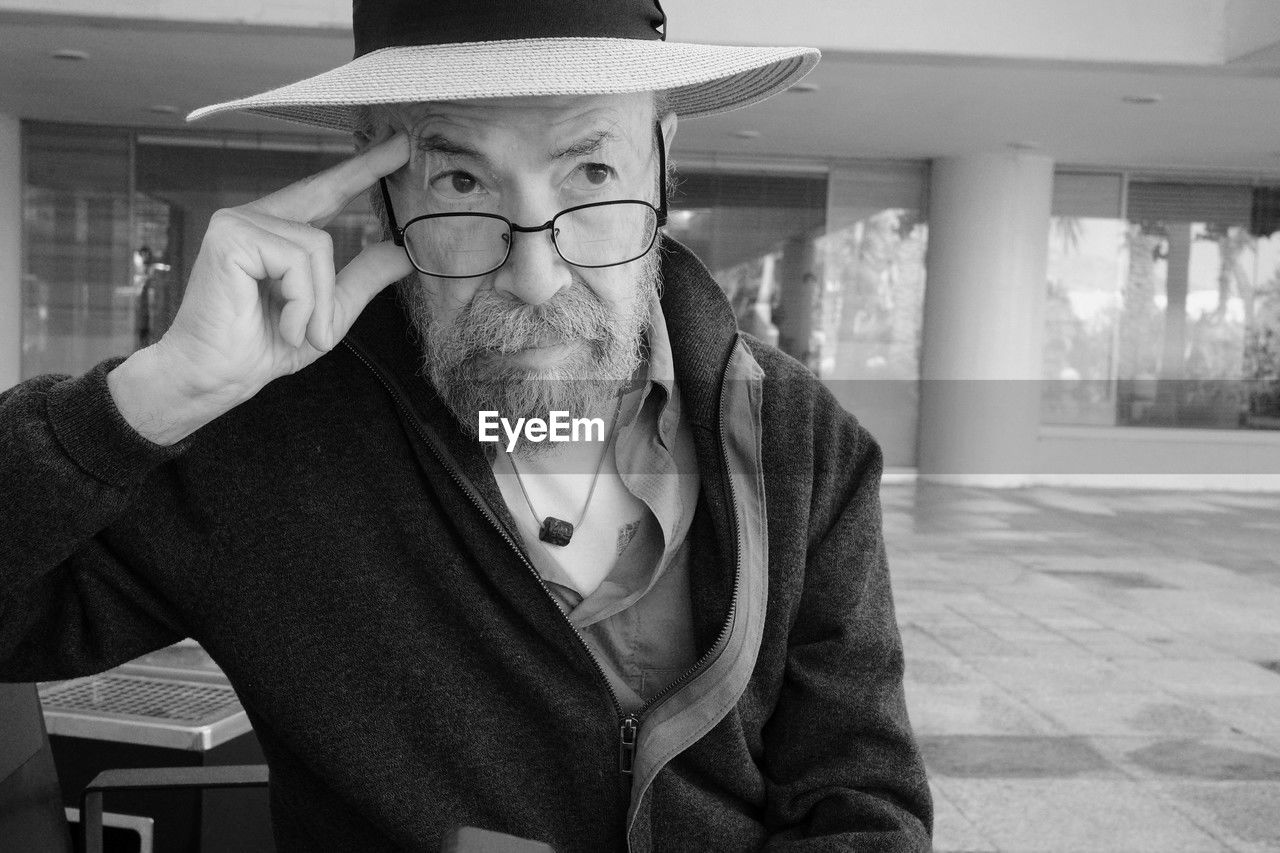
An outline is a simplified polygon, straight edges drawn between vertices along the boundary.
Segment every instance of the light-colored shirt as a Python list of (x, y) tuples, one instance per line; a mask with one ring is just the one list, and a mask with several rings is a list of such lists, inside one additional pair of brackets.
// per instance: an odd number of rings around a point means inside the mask
[[(557, 602), (594, 654), (624, 710), (635, 711), (695, 663), (686, 540), (698, 499), (699, 479), (691, 429), (682, 412), (666, 325), (657, 299), (652, 303), (643, 376), (623, 397), (612, 445), (606, 448), (594, 492), (586, 503), (601, 446), (587, 441), (559, 451), (516, 459), (528, 499), (521, 490), (508, 455), (501, 451), (492, 459), (495, 476), (530, 558)], [(587, 511), (566, 547), (540, 541), (541, 519), (549, 515), (575, 522), (585, 503)]]

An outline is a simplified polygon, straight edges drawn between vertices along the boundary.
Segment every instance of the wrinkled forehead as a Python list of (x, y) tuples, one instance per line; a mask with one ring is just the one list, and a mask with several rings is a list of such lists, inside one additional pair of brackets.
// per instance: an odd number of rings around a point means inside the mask
[(522, 140), (533, 145), (606, 131), (642, 149), (649, 143), (656, 118), (655, 94), (650, 92), (620, 94), (522, 97), (381, 105), (372, 108), (376, 125), (388, 125), (392, 131), (406, 132), (413, 138), (443, 132), (477, 141), (488, 139)]

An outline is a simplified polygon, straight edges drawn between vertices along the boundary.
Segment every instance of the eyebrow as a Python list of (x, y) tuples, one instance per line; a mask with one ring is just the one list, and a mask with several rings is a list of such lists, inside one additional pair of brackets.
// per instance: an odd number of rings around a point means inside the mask
[[(437, 132), (420, 137), (416, 144), (420, 150), (451, 156), (469, 157), (487, 165), (490, 159), (482, 152)], [(586, 156), (600, 151), (606, 143), (618, 141), (620, 137), (612, 128), (603, 128), (551, 154), (551, 159), (556, 160), (564, 158)]]
[(619, 137), (612, 128), (603, 128), (592, 133), (588, 136), (552, 154), (552, 159), (584, 156), (598, 152), (606, 142), (618, 141)]
[(438, 132), (418, 138), (417, 147), (421, 150), (446, 155), (468, 157), (479, 161), (485, 164), (489, 162), (487, 156), (477, 149), (468, 146), (451, 139)]

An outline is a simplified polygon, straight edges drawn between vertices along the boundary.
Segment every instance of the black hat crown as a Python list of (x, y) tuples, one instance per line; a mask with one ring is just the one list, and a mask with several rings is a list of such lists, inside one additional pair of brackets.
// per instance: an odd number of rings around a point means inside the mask
[(665, 15), (658, 0), (353, 0), (353, 24), (356, 58), (382, 48), (536, 38), (618, 38), (648, 40), (665, 40)]

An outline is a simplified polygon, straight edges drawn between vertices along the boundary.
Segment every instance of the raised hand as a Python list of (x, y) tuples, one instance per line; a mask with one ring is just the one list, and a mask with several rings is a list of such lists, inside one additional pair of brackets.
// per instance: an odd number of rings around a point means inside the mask
[(358, 195), (408, 161), (409, 142), (398, 134), (331, 168), (243, 206), (218, 211), (211, 219), (174, 321), (160, 341), (121, 364), (107, 377), (114, 398), (124, 418), (147, 438), (162, 444), (173, 443), (253, 395), (273, 379), (299, 371), (340, 342), (368, 302), (385, 286), (414, 271), (403, 250), (388, 241), (370, 246), (335, 275), (332, 241), (321, 228)]

